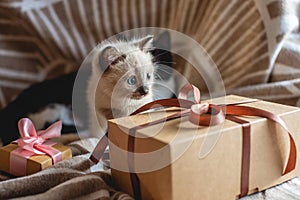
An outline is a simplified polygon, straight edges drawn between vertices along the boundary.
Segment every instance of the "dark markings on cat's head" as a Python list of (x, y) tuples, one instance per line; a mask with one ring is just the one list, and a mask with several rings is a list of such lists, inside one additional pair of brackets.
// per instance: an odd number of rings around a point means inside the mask
[[(107, 46), (99, 53), (98, 58), (98, 64), (100, 68), (101, 71), (104, 72), (108, 70), (110, 65), (115, 65), (120, 62), (125, 60), (126, 58), (126, 53), (128, 52), (119, 52), (117, 48), (113, 46)], [(153, 45), (153, 36), (151, 35), (149, 35), (145, 37), (134, 41), (128, 44), (133, 45), (139, 47), (141, 51), (145, 52), (145, 53), (150, 51)], [(124, 39), (122, 39), (122, 41), (127, 42), (129, 41), (124, 37)]]
[(111, 46), (108, 46), (104, 48), (99, 55), (98, 60), (98, 64), (101, 70), (101, 71), (105, 72), (108, 68), (110, 65), (114, 65), (121, 61), (123, 61), (126, 59), (126, 55), (119, 52), (118, 51), (115, 47)]
[(138, 87), (136, 91), (132, 94), (132, 98), (135, 99), (140, 99), (145, 96), (149, 93), (149, 87), (147, 86), (141, 86), (139, 87)]
[(109, 64), (111, 65), (115, 65), (120, 62), (125, 60), (126, 59), (126, 55), (124, 54), (122, 54), (119, 56)]

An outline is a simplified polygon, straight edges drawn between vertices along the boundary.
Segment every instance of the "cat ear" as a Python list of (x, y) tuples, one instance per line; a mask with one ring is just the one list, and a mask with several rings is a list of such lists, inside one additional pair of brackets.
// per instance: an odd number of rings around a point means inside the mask
[(142, 51), (148, 52), (153, 46), (153, 35), (147, 35), (146, 37), (139, 39), (135, 41), (134, 40), (134, 45), (138, 46)]
[(101, 51), (100, 51), (96, 60), (96, 65), (98, 65), (101, 71), (104, 72), (113, 62), (117, 60), (119, 56), (119, 52), (118, 51), (115, 47), (111, 46), (107, 46)]
[(170, 35), (168, 31), (163, 31), (165, 32), (160, 33), (154, 41), (153, 43), (154, 47), (165, 50), (169, 51), (171, 48), (171, 42)]

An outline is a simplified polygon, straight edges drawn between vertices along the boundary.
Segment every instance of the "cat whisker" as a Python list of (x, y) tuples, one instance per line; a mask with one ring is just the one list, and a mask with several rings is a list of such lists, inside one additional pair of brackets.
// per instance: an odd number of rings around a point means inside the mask
[(152, 92), (155, 93), (157, 92), (159, 94), (162, 92), (158, 89), (156, 89), (152, 88)]
[(158, 57), (162, 55), (164, 55), (171, 52), (167, 51), (165, 51), (162, 53), (154, 56), (155, 60), (157, 56)]
[(157, 73), (159, 71), (163, 72), (167, 74), (172, 74), (173, 73), (173, 69), (172, 71), (168, 71), (164, 69), (158, 68), (156, 69)]
[(172, 68), (172, 66), (167, 65), (170, 64), (176, 64), (176, 62), (172, 62), (162, 61), (158, 61), (160, 62), (155, 62), (153, 63), (155, 67), (160, 68), (162, 67), (160, 66), (164, 66)]
[(159, 89), (156, 89), (152, 88), (152, 91), (154, 95), (156, 98), (154, 99), (160, 99), (171, 98), (175, 95), (177, 94), (175, 94), (176, 92), (171, 90), (170, 91), (173, 95), (168, 96), (164, 96), (166, 95), (161, 93), (163, 92)]
[(163, 80), (161, 76), (157, 73), (155, 75), (155, 79), (158, 80)]
[(161, 64), (159, 63), (165, 63), (176, 64), (176, 62), (172, 62), (164, 61), (158, 61), (157, 63)]

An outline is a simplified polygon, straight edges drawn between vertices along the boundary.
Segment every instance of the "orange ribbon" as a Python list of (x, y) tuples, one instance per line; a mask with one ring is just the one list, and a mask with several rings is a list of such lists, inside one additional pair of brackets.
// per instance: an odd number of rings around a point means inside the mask
[[(238, 104), (246, 103), (244, 102), (226, 105), (217, 105), (200, 102), (200, 91), (195, 86), (188, 84), (181, 89), (178, 99), (167, 99), (157, 100), (149, 103), (136, 110), (136, 111), (130, 115), (134, 115), (158, 107), (175, 107), (186, 108), (186, 109), (164, 118), (160, 119), (134, 127), (129, 130), (128, 147), (128, 152), (134, 152), (135, 144), (135, 134), (137, 130), (153, 125), (181, 117), (188, 116), (191, 123), (203, 126), (211, 126), (223, 123), (226, 118), (237, 123), (242, 124), (243, 135), (242, 156), (241, 179), (241, 192), (240, 197), (244, 196), (248, 194), (249, 186), (250, 153), (250, 123), (234, 116), (257, 116), (269, 119), (281, 125), (285, 130), (289, 137), (290, 147), (288, 157), (288, 161), (283, 171), (283, 175), (284, 175), (295, 169), (296, 161), (296, 147), (295, 142), (285, 123), (281, 118), (270, 112), (261, 109), (245, 106), (239, 106)], [(90, 159), (96, 163), (100, 160), (106, 147), (108, 144), (108, 132), (99, 142), (91, 155)], [(141, 199), (140, 186), (138, 177), (136, 173), (130, 173), (131, 181), (135, 199)], [(132, 154), (129, 154), (128, 163), (130, 171), (134, 171), (134, 158)], [(190, 91), (193, 91), (194, 101), (187, 100), (187, 96)]]

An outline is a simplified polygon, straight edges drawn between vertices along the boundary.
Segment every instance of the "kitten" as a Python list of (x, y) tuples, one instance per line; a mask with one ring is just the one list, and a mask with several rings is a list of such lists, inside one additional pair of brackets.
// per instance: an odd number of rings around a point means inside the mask
[(150, 51), (153, 41), (153, 36), (148, 35), (146, 37), (129, 41), (122, 40), (112, 43), (108, 43), (101, 46), (97, 50), (93, 58), (92, 65), (92, 74), (88, 83), (87, 94), (87, 100), (89, 108), (90, 125), (89, 128), (91, 135), (99, 137), (104, 135), (107, 129), (107, 120), (113, 118), (127, 116), (138, 108), (147, 103), (153, 101), (153, 93), (152, 89), (154, 77), (155, 68), (152, 55)]

